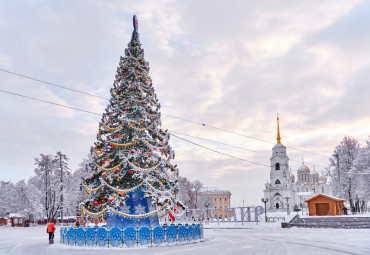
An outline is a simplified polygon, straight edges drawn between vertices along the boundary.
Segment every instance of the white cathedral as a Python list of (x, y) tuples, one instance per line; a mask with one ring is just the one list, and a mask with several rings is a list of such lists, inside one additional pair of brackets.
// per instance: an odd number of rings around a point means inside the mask
[(295, 177), (289, 167), (289, 159), (286, 152), (286, 147), (281, 142), (279, 126), (279, 117), (277, 117), (277, 144), (272, 149), (272, 156), (270, 159), (271, 164), (270, 177), (270, 181), (266, 181), (264, 192), (264, 199), (268, 198), (268, 201), (266, 205), (267, 209), (271, 211), (281, 211), (286, 210), (288, 203), (291, 210), (296, 205), (301, 208), (307, 207), (304, 202), (307, 199), (319, 194), (330, 194), (329, 186), (327, 183), (327, 178), (319, 175), (319, 173), (314, 170), (312, 171), (305, 165), (302, 159), (302, 163), (297, 172), (298, 179), (295, 182)]

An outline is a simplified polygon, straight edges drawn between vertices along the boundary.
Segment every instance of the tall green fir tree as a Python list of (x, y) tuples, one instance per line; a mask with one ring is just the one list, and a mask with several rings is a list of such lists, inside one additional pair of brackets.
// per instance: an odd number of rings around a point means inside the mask
[(120, 58), (119, 64), (113, 85), (110, 91), (111, 98), (99, 125), (97, 140), (91, 148), (91, 152), (93, 160), (86, 166), (92, 175), (83, 180), (82, 185), (85, 191), (90, 194), (89, 198), (80, 204), (82, 215), (89, 215), (95, 217), (106, 216), (115, 219), (110, 222), (110, 226), (125, 226), (130, 225), (134, 222), (144, 225), (153, 225), (161, 217), (168, 216), (174, 221), (176, 215), (185, 210), (184, 204), (178, 200), (178, 178), (179, 172), (177, 166), (171, 163), (175, 156), (175, 152), (169, 144), (170, 135), (168, 131), (161, 128), (161, 120), (160, 107), (149, 73), (149, 63), (144, 60), (144, 53), (139, 40), (138, 23), (135, 15), (133, 21), (134, 29), (131, 40), (125, 50), (125, 56)]

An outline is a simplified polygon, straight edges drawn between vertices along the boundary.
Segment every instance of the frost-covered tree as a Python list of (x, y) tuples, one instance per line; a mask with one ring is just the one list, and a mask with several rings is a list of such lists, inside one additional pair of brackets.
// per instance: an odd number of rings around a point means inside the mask
[(349, 173), (353, 181), (353, 185), (355, 188), (354, 192), (355, 198), (355, 205), (356, 209), (364, 211), (366, 206), (366, 203), (370, 201), (370, 143), (370, 139), (366, 141), (366, 145), (360, 149), (354, 161), (351, 169)]
[(193, 190), (195, 197), (194, 206), (196, 210), (198, 207), (198, 201), (199, 193), (201, 189), (203, 186), (203, 185), (199, 180), (195, 180), (197, 181), (194, 181), (193, 186)]
[(60, 177), (59, 182), (60, 189), (59, 192), (60, 196), (59, 201), (59, 207), (61, 220), (63, 220), (64, 206), (64, 197), (65, 181), (70, 182), (69, 178), (71, 173), (68, 164), (69, 159), (66, 155), (59, 151), (54, 157), (53, 163), (54, 165), (56, 178)]
[(190, 181), (188, 178), (179, 176), (179, 194), (180, 200), (184, 202), (189, 209), (193, 209), (202, 208), (202, 206), (203, 200), (199, 200), (199, 195), (200, 191), (203, 186), (203, 185), (199, 180), (195, 180), (194, 182)]
[(82, 188), (81, 183), (82, 181), (90, 172), (86, 166), (89, 162), (91, 162), (93, 157), (89, 156), (81, 161), (78, 167), (73, 173), (74, 174), (69, 175), (65, 182), (64, 189), (65, 192), (64, 211), (66, 215), (80, 215), (80, 211), (79, 204), (85, 200), (89, 197), (89, 193), (85, 192)]
[[(346, 200), (350, 202), (351, 207), (354, 206), (354, 192), (355, 188), (354, 181), (354, 176), (351, 172), (352, 167), (360, 149), (360, 145), (357, 139), (353, 138), (354, 137), (345, 136), (343, 140), (340, 143), (335, 149), (332, 157), (328, 159), (330, 163), (328, 170), (328, 174), (331, 180), (331, 186), (332, 190), (336, 196), (340, 196), (339, 191), (340, 191), (339, 186), (341, 187), (342, 195)], [(339, 167), (338, 169), (337, 159), (334, 155), (338, 155), (339, 161)], [(338, 177), (338, 170), (340, 176)], [(340, 184), (339, 182), (339, 178), (340, 177)]]
[(15, 186), (12, 182), (8, 181), (0, 181), (0, 217), (7, 217), (10, 213), (14, 213), (16, 210), (16, 203), (15, 190)]
[(194, 199), (193, 188), (193, 184), (190, 180), (185, 177), (179, 176), (179, 198), (189, 209), (193, 209), (194, 207), (193, 208), (194, 202), (193, 204)]
[(30, 183), (28, 184), (23, 180), (17, 182), (14, 186), (15, 201), (16, 207), (13, 212), (20, 214), (31, 221), (35, 219), (43, 217), (42, 204), (39, 198), (40, 193), (38, 189)]
[(39, 187), (40, 191), (41, 199), (43, 200), (44, 208), (44, 214), (47, 220), (54, 219), (56, 218), (59, 211), (60, 205), (60, 178), (52, 155), (48, 155), (40, 154), (40, 158), (36, 158), (35, 163), (36, 167), (34, 171), (36, 176), (31, 177), (30, 181), (35, 187)]

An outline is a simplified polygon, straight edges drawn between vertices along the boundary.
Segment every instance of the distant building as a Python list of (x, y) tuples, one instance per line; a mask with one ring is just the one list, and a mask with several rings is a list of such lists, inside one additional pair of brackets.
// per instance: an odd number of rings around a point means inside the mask
[(270, 159), (271, 164), (270, 175), (270, 180), (266, 182), (264, 192), (264, 198), (268, 198), (269, 200), (266, 205), (268, 210), (277, 211), (287, 210), (287, 198), (291, 210), (296, 205), (300, 207), (302, 205), (306, 207), (305, 202), (308, 199), (320, 193), (330, 194), (329, 186), (327, 183), (327, 178), (319, 175), (319, 173), (314, 170), (312, 171), (305, 165), (302, 159), (302, 163), (297, 172), (297, 181), (289, 166), (289, 157), (287, 156), (286, 147), (281, 142), (279, 126), (279, 118), (277, 118), (277, 143), (272, 149), (272, 155)]
[(204, 187), (200, 190), (199, 194), (199, 198), (198, 202), (199, 208), (203, 208), (208, 209), (211, 211), (208, 213), (213, 213), (214, 218), (216, 214), (216, 210), (210, 210), (213, 209), (219, 209), (219, 216), (224, 216), (225, 214), (225, 209), (226, 209), (230, 208), (231, 195), (230, 191), (226, 190), (222, 190), (214, 187)]

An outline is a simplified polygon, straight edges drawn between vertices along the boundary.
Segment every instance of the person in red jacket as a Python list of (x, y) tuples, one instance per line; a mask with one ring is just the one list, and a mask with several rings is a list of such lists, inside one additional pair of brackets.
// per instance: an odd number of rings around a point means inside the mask
[(51, 220), (47, 227), (47, 232), (49, 235), (49, 244), (52, 244), (53, 242), (54, 234), (55, 230), (55, 226), (52, 220)]

